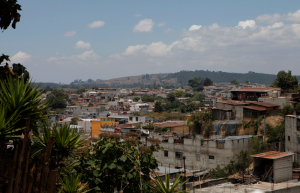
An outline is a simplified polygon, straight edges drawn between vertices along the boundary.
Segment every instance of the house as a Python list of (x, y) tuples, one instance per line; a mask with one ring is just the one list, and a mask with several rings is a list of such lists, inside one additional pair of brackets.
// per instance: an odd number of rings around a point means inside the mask
[(249, 151), (249, 141), (252, 136), (250, 134), (245, 136), (233, 136), (211, 140), (204, 140), (197, 137), (193, 139), (178, 139), (172, 136), (157, 136), (156, 138), (161, 139), (163, 143), (160, 145), (165, 149), (158, 152), (154, 152), (154, 157), (160, 162), (162, 166), (176, 168), (182, 168), (184, 163), (182, 158), (185, 156), (186, 160), (185, 164), (187, 169), (201, 169), (216, 168), (218, 165), (222, 168), (226, 166), (230, 163), (230, 160), (235, 160), (236, 156), (235, 155), (240, 153), (241, 150), (245, 150)]
[(161, 128), (166, 128), (170, 131), (180, 133), (187, 133), (189, 132), (189, 128), (188, 128), (187, 124), (180, 123), (164, 122), (162, 123), (154, 123), (155, 126)]
[(260, 154), (252, 155), (253, 159), (253, 175), (257, 176), (262, 179), (260, 180), (266, 181), (270, 181), (270, 177), (274, 182), (275, 183), (279, 183), (285, 181), (292, 180), (293, 176), (293, 171), (292, 157), (294, 153), (281, 152), (275, 151), (271, 151), (269, 152), (262, 153)]
[(246, 106), (243, 107), (243, 118), (258, 118), (258, 117), (263, 115), (270, 116), (278, 115), (281, 111), (280, 109), (279, 111), (279, 105), (269, 103), (259, 102), (250, 102), (250, 105)]
[(299, 165), (300, 165), (300, 116), (291, 115), (287, 115), (285, 118), (285, 150), (286, 152), (295, 153), (295, 156), (293, 156), (293, 161)]
[[(249, 105), (248, 104), (248, 103), (237, 101), (230, 100), (226, 101), (217, 101), (216, 104), (216, 108), (218, 109), (230, 110), (234, 113), (231, 116), (232, 118), (239, 119), (243, 118), (243, 106)], [(213, 117), (214, 120), (217, 120), (217, 117)], [(217, 112), (216, 109), (215, 112)], [(215, 116), (217, 115), (216, 113)], [(221, 110), (217, 110), (219, 111)]]
[[(265, 96), (269, 97), (271, 96), (280, 96), (281, 92), (281, 89), (279, 88), (274, 88), (270, 87), (268, 88), (244, 88), (240, 89), (230, 90), (232, 100), (238, 100), (243, 101), (241, 100), (254, 101), (258, 101), (258, 98)], [(274, 95), (273, 94), (274, 92)]]
[(87, 111), (87, 106), (68, 106), (66, 107), (66, 111), (69, 117), (70, 116), (78, 116), (82, 114), (83, 112), (87, 112), (88, 110)]

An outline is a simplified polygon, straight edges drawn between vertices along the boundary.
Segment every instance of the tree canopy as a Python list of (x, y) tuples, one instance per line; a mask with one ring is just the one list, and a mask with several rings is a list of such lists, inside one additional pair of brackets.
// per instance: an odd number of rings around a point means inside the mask
[(298, 81), (296, 77), (297, 76), (292, 76), (290, 69), (287, 73), (284, 71), (279, 71), (276, 78), (271, 85), (271, 87), (278, 87), (282, 89), (282, 90), (286, 90), (293, 89), (293, 88), (298, 86)]
[(211, 79), (207, 78), (205, 78), (204, 83), (203, 82), (204, 86), (208, 86), (213, 85), (213, 81)]
[(20, 21), (20, 19), (21, 15), (17, 12), (22, 10), (21, 7), (21, 5), (17, 4), (17, 0), (4, 0), (0, 1), (0, 29), (2, 30), (6, 30), (10, 25), (12, 21), (12, 26), (15, 30), (16, 26), (16, 23)]
[(188, 85), (192, 87), (194, 91), (198, 91), (198, 92), (203, 90), (204, 89), (203, 85), (204, 87), (204, 82), (203, 78), (199, 77), (195, 77), (194, 79), (190, 79), (188, 82)]

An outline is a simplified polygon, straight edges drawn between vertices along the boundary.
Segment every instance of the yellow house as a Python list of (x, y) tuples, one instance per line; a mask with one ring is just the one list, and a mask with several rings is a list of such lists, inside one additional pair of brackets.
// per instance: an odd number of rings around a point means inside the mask
[(119, 121), (125, 119), (122, 117), (117, 118), (111, 117), (100, 117), (100, 119), (98, 120), (93, 120), (91, 121), (92, 125), (92, 136), (94, 137), (98, 137), (101, 132), (101, 127), (117, 127), (119, 123)]

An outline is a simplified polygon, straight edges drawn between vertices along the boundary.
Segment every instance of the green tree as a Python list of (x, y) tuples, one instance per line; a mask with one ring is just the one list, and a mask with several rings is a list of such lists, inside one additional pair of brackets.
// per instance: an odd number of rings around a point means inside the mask
[(193, 102), (191, 102), (186, 105), (186, 110), (187, 112), (191, 112), (195, 110), (197, 106), (197, 104)]
[(158, 151), (161, 141), (149, 138), (148, 141), (152, 143), (152, 145), (148, 147), (142, 145), (137, 138), (141, 136), (136, 133), (129, 132), (124, 140), (125, 142), (120, 141), (121, 136), (116, 134), (101, 134), (100, 138), (93, 147), (93, 154), (90, 154), (73, 163), (72, 165), (78, 174), (82, 174), (82, 182), (89, 183), (89, 188), (92, 188), (91, 192), (111, 192), (123, 190), (124, 193), (132, 193), (149, 192), (149, 187), (148, 183), (151, 179), (150, 175), (153, 169), (155, 169), (158, 165), (156, 160), (153, 156), (153, 152)]
[(235, 79), (233, 80), (231, 80), (230, 83), (233, 84), (238, 85), (239, 84), (237, 80)]
[(176, 100), (175, 95), (174, 93), (168, 93), (166, 99), (166, 100), (170, 102), (174, 102)]
[(163, 111), (162, 106), (160, 101), (159, 101), (155, 103), (154, 108), (154, 112), (162, 113), (161, 112)]
[(144, 94), (141, 99), (143, 102), (154, 102), (154, 96), (149, 96), (151, 95)]
[(56, 115), (57, 114), (61, 114), (65, 112), (61, 109), (59, 108), (58, 108), (56, 109), (55, 110)]
[(203, 90), (204, 89), (203, 84), (204, 86), (204, 80), (200, 77), (195, 77), (194, 79), (190, 79), (188, 82), (188, 85), (192, 87), (194, 91), (198, 91), (199, 92)]
[(77, 117), (73, 117), (72, 119), (71, 117), (70, 125), (78, 125), (79, 118)]
[(292, 105), (284, 105), (282, 111), (281, 110), (281, 115), (285, 117), (286, 115), (293, 114), (294, 110), (291, 106)]
[(207, 78), (205, 78), (204, 83), (203, 82), (204, 86), (209, 86), (213, 85), (213, 81), (211, 79)]
[(251, 147), (253, 150), (251, 152), (252, 155), (257, 154), (259, 154), (265, 152), (267, 147), (267, 142), (265, 142), (262, 138), (258, 137), (253, 137), (255, 136), (251, 137), (249, 142)]
[(93, 86), (92, 89), (97, 90), (99, 88), (97, 86)]
[(236, 155), (237, 159), (237, 161), (236, 166), (239, 171), (242, 172), (243, 180), (243, 184), (244, 182), (244, 177), (246, 170), (250, 165), (251, 158), (248, 152), (249, 151), (242, 151), (244, 150), (240, 151), (240, 153)]
[(180, 98), (178, 97), (183, 97), (185, 93), (183, 92), (185, 91), (179, 90), (178, 90), (174, 93), (175, 97)]
[(192, 101), (200, 101), (205, 100), (205, 95), (201, 93), (195, 93), (194, 96), (189, 100)]
[(193, 135), (195, 136), (195, 134), (200, 134), (204, 131), (205, 131), (206, 137), (210, 137), (208, 135), (210, 134), (209, 129), (211, 128), (212, 124), (212, 116), (211, 112), (207, 111), (200, 111), (202, 112), (198, 112), (194, 113), (188, 121), (187, 124), (188, 125), (190, 130), (191, 130)]
[(271, 85), (271, 87), (278, 87), (282, 89), (282, 90), (286, 90), (293, 89), (298, 86), (298, 81), (296, 77), (297, 76), (292, 76), (290, 69), (287, 73), (284, 71), (279, 71), (276, 78)]
[(249, 84), (249, 81), (248, 80), (244, 83)]
[(20, 19), (21, 15), (17, 12), (22, 10), (21, 7), (21, 5), (17, 4), (17, 0), (2, 0), (4, 1), (0, 1), (0, 29), (4, 31), (5, 30), (10, 26), (10, 25), (12, 21), (12, 26), (15, 30), (16, 26), (16, 23), (20, 21)]
[(266, 125), (266, 136), (268, 140), (266, 141), (269, 143), (283, 141), (285, 138), (285, 123), (283, 122), (279, 125), (277, 125), (274, 129), (271, 125), (267, 124)]
[(67, 104), (65, 100), (59, 97), (55, 97), (50, 104), (50, 106), (54, 109), (61, 108), (59, 109), (63, 108), (66, 108)]
[(83, 94), (81, 93), (86, 92), (86, 89), (85, 88), (81, 88), (77, 90), (76, 93), (79, 94)]
[(134, 102), (138, 102), (140, 99), (140, 97), (134, 97), (133, 100)]
[(95, 105), (93, 103), (89, 102), (88, 107), (93, 107)]

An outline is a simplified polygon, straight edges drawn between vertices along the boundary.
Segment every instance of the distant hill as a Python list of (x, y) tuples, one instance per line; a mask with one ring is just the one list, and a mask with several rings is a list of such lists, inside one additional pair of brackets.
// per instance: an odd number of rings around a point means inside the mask
[[(98, 79), (94, 81), (95, 80), (90, 79), (86, 81), (81, 81), (76, 80), (70, 84), (69, 88), (88, 87), (96, 86), (99, 87), (114, 87), (118, 88), (141, 87), (147, 87), (152, 88), (154, 87), (171, 85), (176, 86), (186, 86), (189, 80), (195, 77), (207, 78), (211, 79), (214, 83), (228, 83), (232, 80), (236, 79), (240, 83), (245, 83), (247, 80), (251, 83), (270, 84), (276, 79), (276, 75), (272, 74), (255, 73), (251, 71), (247, 73), (237, 73), (217, 71), (211, 71), (197, 70), (195, 71), (181, 71), (176, 73), (154, 74), (147, 74), (138, 76), (134, 76), (124, 77), (107, 80), (102, 80)], [(300, 83), (300, 76), (296, 76), (299, 81)], [(62, 87), (62, 85), (57, 85), (55, 86)]]

